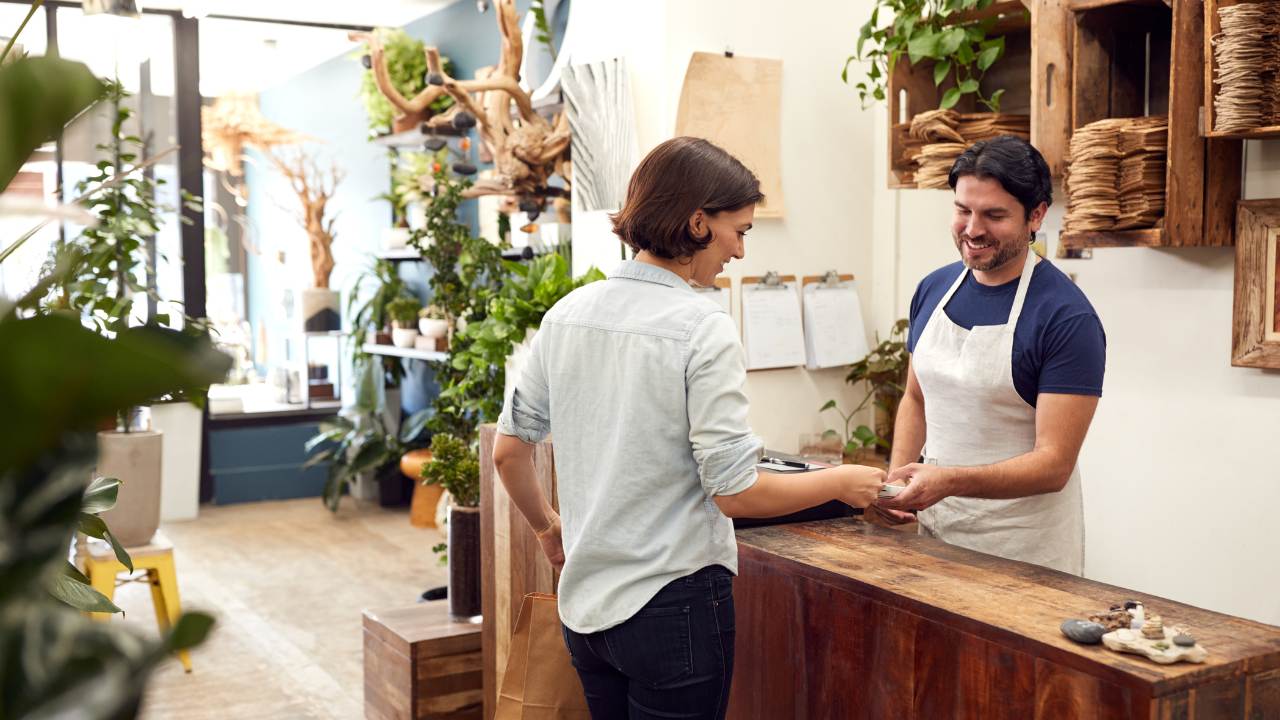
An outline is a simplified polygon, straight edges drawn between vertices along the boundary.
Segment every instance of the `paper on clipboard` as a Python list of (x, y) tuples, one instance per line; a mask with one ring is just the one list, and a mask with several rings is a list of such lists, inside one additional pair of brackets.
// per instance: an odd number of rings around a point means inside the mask
[(794, 286), (795, 276), (785, 276), (780, 285), (772, 286), (744, 279), (742, 287), (742, 332), (748, 370), (757, 370), (800, 366), (805, 364), (805, 349), (800, 306)]
[(802, 291), (806, 358), (806, 368), (811, 369), (829, 368), (851, 364), (866, 356), (870, 349), (867, 343), (856, 285), (850, 276), (845, 276), (837, 285), (829, 286), (821, 282), (810, 282), (808, 277)]
[(736, 316), (732, 309), (731, 296), (731, 281), (727, 278), (717, 278), (714, 287), (700, 287), (695, 290), (720, 305), (731, 318)]

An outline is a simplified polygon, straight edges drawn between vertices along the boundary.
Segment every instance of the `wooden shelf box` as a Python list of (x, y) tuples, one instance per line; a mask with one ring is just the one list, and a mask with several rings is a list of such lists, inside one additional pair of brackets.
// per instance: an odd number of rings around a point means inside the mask
[(1073, 0), (1070, 6), (1074, 16), (1072, 63), (1071, 126), (1073, 130), (1101, 119), (1168, 115), (1168, 135), (1165, 213), (1157, 228), (1127, 231), (1063, 233), (1059, 241), (1067, 248), (1118, 247), (1233, 246), (1235, 204), (1240, 194), (1241, 142), (1233, 140), (1203, 139), (1200, 130), (1200, 116), (1204, 93), (1204, 11), (1202, 0), (1170, 0), (1170, 4), (1145, 0)]
[(1241, 4), (1241, 0), (1204, 0), (1204, 38), (1203, 42), (1204, 52), (1204, 135), (1211, 138), (1252, 139), (1280, 138), (1280, 126), (1261, 127), (1237, 132), (1220, 132), (1215, 129), (1214, 81), (1217, 65), (1211, 42), (1212, 38), (1220, 33), (1221, 27), (1218, 12), (1219, 8)]

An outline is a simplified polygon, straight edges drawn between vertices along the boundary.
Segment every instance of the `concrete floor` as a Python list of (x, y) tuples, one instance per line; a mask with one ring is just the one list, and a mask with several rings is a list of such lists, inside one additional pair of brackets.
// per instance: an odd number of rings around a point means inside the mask
[[(446, 584), (446, 571), (429, 549), (442, 538), (439, 530), (412, 528), (406, 510), (387, 510), (347, 498), (335, 516), (316, 498), (204, 508), (196, 521), (166, 524), (161, 530), (175, 545), (175, 564), (184, 608), (210, 612), (218, 619), (210, 638), (192, 653), (194, 672), (186, 676), (176, 659), (158, 669), (151, 679), (141, 717), (149, 719), (348, 719), (363, 718), (362, 610), (412, 604), (424, 588)], [(132, 623), (150, 633), (157, 633), (148, 587), (134, 582), (118, 588), (116, 600), (127, 616), (113, 621)]]

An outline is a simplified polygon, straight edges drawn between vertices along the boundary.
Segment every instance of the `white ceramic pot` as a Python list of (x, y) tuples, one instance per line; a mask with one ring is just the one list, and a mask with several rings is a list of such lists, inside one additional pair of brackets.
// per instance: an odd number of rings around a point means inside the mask
[(396, 347), (405, 348), (413, 348), (419, 331), (415, 328), (399, 328), (397, 327), (392, 329), (392, 342)]
[(387, 251), (403, 249), (407, 247), (409, 238), (411, 233), (411, 229), (406, 227), (393, 227), (384, 229), (382, 235), (382, 248)]
[(431, 318), (419, 318), (418, 327), (420, 334), (429, 338), (441, 338), (447, 336), (448, 324), (446, 320)]
[(184, 402), (158, 403), (151, 407), (152, 428), (163, 433), (165, 440), (162, 444), (161, 521), (189, 520), (197, 518), (199, 502), (200, 462), (202, 443), (202, 411), (193, 404)]
[(321, 288), (309, 288), (302, 291), (300, 296), (301, 312), (305, 332), (323, 332), (341, 330), (340, 295), (338, 291)]
[(146, 545), (154, 535), (160, 524), (162, 485), (162, 433), (154, 431), (112, 432), (98, 432), (98, 460), (95, 476), (112, 477), (120, 480), (117, 505), (100, 515), (120, 543), (126, 547), (135, 547)]

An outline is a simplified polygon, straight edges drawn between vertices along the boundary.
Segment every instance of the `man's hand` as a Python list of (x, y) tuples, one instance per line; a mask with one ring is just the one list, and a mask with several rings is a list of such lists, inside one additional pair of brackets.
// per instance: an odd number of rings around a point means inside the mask
[(555, 570), (562, 570), (565, 560), (562, 540), (560, 516), (552, 514), (550, 518), (550, 524), (542, 530), (535, 529), (534, 531), (542, 550)]
[(878, 501), (878, 505), (888, 510), (924, 510), (952, 494), (949, 487), (947, 469), (932, 465), (913, 463), (895, 469), (889, 476), (888, 483), (905, 483), (907, 488), (894, 497)]
[(912, 513), (882, 507), (883, 501), (878, 501), (866, 508), (867, 512), (863, 514), (865, 519), (874, 524), (882, 524), (887, 526), (901, 525), (917, 521), (916, 517)]

